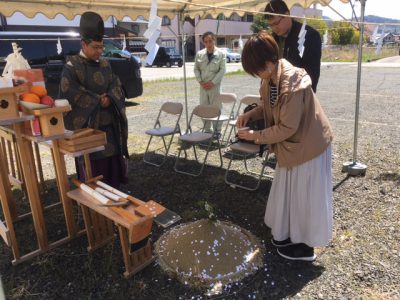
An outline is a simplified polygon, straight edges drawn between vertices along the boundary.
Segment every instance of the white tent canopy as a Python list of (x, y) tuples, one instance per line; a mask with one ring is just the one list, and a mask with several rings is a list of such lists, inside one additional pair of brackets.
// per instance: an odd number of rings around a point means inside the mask
[[(8, 17), (16, 12), (20, 12), (29, 17), (33, 17), (38, 13), (42, 13), (48, 17), (53, 18), (58, 14), (62, 14), (68, 19), (72, 19), (83, 12), (88, 10), (95, 11), (101, 15), (104, 19), (113, 16), (121, 20), (126, 16), (135, 19), (139, 16), (148, 18), (150, 11), (152, 0), (97, 0), (93, 1), (77, 0), (2, 0), (1, 3), (0, 13)], [(234, 11), (242, 16), (245, 12), (256, 12), (264, 9), (267, 2), (266, 0), (167, 0), (159, 0), (157, 4), (158, 6), (158, 15), (173, 17), (178, 13), (183, 13), (188, 16), (193, 17), (197, 15), (202, 16), (210, 13), (214, 17), (222, 13), (229, 16)], [(323, 5), (327, 5), (333, 0), (285, 0), (289, 8), (296, 4), (300, 5), (306, 8), (315, 3)], [(346, 3), (350, 0), (339, 0)]]

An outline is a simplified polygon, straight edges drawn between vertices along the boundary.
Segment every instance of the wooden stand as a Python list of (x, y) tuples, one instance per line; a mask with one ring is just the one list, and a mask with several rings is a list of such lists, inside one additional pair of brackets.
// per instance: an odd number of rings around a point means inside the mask
[(140, 271), (153, 262), (155, 258), (152, 254), (152, 250), (150, 241), (148, 241), (146, 245), (136, 251), (130, 253), (129, 248), (130, 246), (128, 240), (128, 230), (122, 226), (118, 225), (119, 234), (124, 261), (125, 267), (126, 269), (124, 273), (124, 277), (128, 278), (133, 275)]
[[(128, 278), (138, 272), (153, 262), (155, 258), (152, 254), (150, 241), (143, 247), (134, 252), (130, 252), (129, 238), (132, 234), (132, 230), (135, 230), (132, 224), (110, 209), (106, 207), (99, 205), (99, 202), (80, 189), (76, 189), (67, 193), (70, 198), (80, 203), (82, 208), (89, 245), (88, 250), (92, 251), (106, 244), (112, 240), (111, 233), (112, 231), (108, 224), (104, 222), (104, 218), (115, 223), (118, 227), (121, 244), (125, 267), (124, 277)], [(134, 205), (129, 205), (126, 209), (134, 214)]]
[[(6, 224), (0, 221), (0, 234), (7, 245), (12, 248), (13, 255), (16, 260), (20, 259), (20, 253), (15, 230), (14, 225), (14, 221), (17, 217), (17, 213), (15, 203), (11, 193), (11, 186), (7, 170), (8, 170), (6, 158), (6, 154), (4, 152), (4, 148), (0, 146), (0, 199), (1, 203)], [(15, 119), (15, 118), (7, 120), (6, 119), (0, 120), (0, 126), (10, 125), (16, 122), (21, 122), (34, 118), (31, 116), (27, 116), (27, 117)]]
[(19, 117), (19, 114), (17, 102), (18, 98), (18, 94), (25, 92), (28, 86), (22, 85), (21, 86), (9, 88), (1, 88), (0, 91), (0, 120), (10, 119)]
[[(34, 118), (34, 115), (26, 115), (22, 117), (5, 120), (0, 120), (0, 126), (12, 125), (13, 130), (2, 126), (0, 130), (2, 137), (5, 132), (13, 135), (16, 144), (22, 172), (24, 185), (31, 209), (30, 213), (18, 216), (15, 207), (15, 203), (12, 197), (7, 165), (6, 156), (3, 152), (4, 147), (0, 147), (0, 198), (6, 223), (6, 225), (0, 222), (0, 233), (7, 245), (11, 247), (14, 257), (13, 264), (17, 264), (25, 261), (44, 253), (69, 241), (84, 232), (78, 230), (73, 214), (72, 203), (71, 199), (67, 197), (67, 193), (70, 189), (66, 169), (64, 157), (65, 154), (75, 156), (87, 155), (90, 153), (103, 150), (105, 146), (101, 146), (77, 152), (62, 152), (59, 148), (58, 139), (66, 137), (74, 133), (71, 131), (66, 131), (62, 134), (49, 137), (45, 137), (39, 136), (35, 137), (25, 133), (23, 122)], [(68, 236), (56, 241), (52, 243), (48, 243), (47, 232), (44, 219), (44, 210), (54, 206), (55, 203), (43, 208), (40, 196), (37, 178), (38, 178), (33, 152), (32, 145), (36, 146), (40, 143), (45, 144), (51, 148), (56, 174), (57, 184), (61, 201), (63, 208)], [(38, 249), (26, 254), (21, 255), (15, 233), (13, 222), (20, 220), (28, 216), (32, 217), (38, 245)], [(40, 160), (38, 169), (41, 169)]]
[(63, 134), (65, 130), (63, 116), (63, 112), (67, 112), (71, 110), (71, 106), (66, 106), (64, 107), (57, 107), (47, 108), (36, 110), (31, 110), (24, 108), (23, 110), (27, 113), (39, 117), (41, 132), (44, 137), (46, 137)]

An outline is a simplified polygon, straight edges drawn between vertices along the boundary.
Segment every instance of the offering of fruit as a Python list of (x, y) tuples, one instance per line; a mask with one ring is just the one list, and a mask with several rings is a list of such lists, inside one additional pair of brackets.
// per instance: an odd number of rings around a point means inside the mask
[(39, 98), (41, 98), (47, 96), (47, 91), (45, 87), (41, 86), (32, 86), (30, 89), (30, 93), (36, 94)]
[(37, 103), (40, 104), (40, 99), (36, 94), (30, 93), (24, 93), (20, 95), (20, 100), (33, 103)]
[(41, 98), (40, 101), (41, 104), (47, 105), (51, 107), (53, 107), (54, 103), (54, 99), (52, 97), (48, 96), (45, 96)]

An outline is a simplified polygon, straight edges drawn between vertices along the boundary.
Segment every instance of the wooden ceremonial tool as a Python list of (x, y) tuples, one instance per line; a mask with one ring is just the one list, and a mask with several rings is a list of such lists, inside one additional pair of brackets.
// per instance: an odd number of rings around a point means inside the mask
[(126, 206), (130, 203), (128, 200), (121, 198), (114, 194), (97, 186), (94, 184), (88, 183), (87, 185), (97, 192), (111, 200), (112, 203), (108, 202), (107, 204), (103, 204), (103, 206), (111, 207), (114, 206), (118, 207), (121, 206)]
[(97, 185), (114, 194), (119, 196), (121, 198), (128, 200), (137, 207), (134, 208), (136, 212), (144, 216), (152, 216), (157, 224), (165, 228), (179, 221), (181, 218), (179, 215), (156, 202), (152, 200), (145, 202), (134, 197), (124, 193), (100, 181), (101, 177), (94, 177), (87, 182), (93, 182)]
[[(131, 249), (139, 249), (142, 245), (147, 243), (147, 239), (151, 231), (153, 218), (150, 216), (139, 216), (134, 213), (128, 211), (121, 207), (115, 206), (109, 206), (106, 208), (110, 209), (123, 218), (129, 222), (129, 242), (131, 245)], [(82, 183), (78, 179), (73, 179), (73, 183), (82, 190), (97, 200), (102, 204), (106, 206), (113, 202), (86, 184)]]
[(123, 217), (128, 220), (133, 222), (137, 221), (138, 218), (136, 217), (131, 213), (127, 211), (120, 207), (118, 207), (112, 206), (113, 202), (107, 198), (97, 191), (90, 187), (90, 186), (80, 182), (79, 180), (75, 179), (73, 179), (73, 183), (78, 187), (87, 193), (100, 202), (102, 206), (107, 206), (116, 213), (122, 217)]

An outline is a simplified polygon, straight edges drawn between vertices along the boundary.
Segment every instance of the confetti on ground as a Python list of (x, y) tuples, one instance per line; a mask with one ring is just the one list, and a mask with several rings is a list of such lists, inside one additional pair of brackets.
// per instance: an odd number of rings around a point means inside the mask
[(263, 256), (265, 251), (263, 246), (257, 238), (248, 231), (240, 227), (229, 222), (216, 221), (212, 221), (208, 219), (203, 219), (190, 223), (188, 223), (177, 226), (160, 237), (155, 246), (155, 251), (158, 255), (160, 266), (172, 276), (176, 277), (186, 284), (198, 286), (208, 286), (216, 284), (227, 284), (233, 281), (237, 281), (252, 274), (264, 266)]

